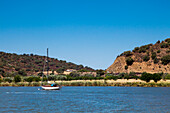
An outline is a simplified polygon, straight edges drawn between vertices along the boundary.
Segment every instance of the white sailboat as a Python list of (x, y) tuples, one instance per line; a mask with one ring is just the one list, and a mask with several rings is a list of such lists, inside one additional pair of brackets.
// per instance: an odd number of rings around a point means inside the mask
[[(43, 78), (44, 74), (43, 73), (42, 80), (42, 84), (41, 88), (44, 90), (58, 90), (62, 87), (58, 85), (57, 85), (54, 83), (50, 84), (50, 82), (48, 80), (49, 85), (43, 85)], [(48, 72), (49, 68), (48, 63), (48, 47), (47, 49), (47, 57), (46, 61), (47, 67), (47, 81), (48, 79)], [(44, 64), (44, 68), (43, 71), (44, 73), (45, 66)]]

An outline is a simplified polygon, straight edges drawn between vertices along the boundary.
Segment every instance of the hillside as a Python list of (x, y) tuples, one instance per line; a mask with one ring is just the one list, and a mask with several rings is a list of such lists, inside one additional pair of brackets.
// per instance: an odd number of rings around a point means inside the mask
[[(45, 59), (45, 56), (41, 56), (30, 54), (28, 54), (18, 55), (14, 53), (12, 54), (10, 53), (0, 52), (0, 76), (13, 76), (17, 74), (23, 75), (24, 76), (36, 74), (40, 72), (42, 72)], [(52, 71), (52, 70), (56, 71), (58, 69), (64, 70), (69, 69), (74, 69), (78, 70), (83, 69), (90, 71), (95, 71), (91, 68), (86, 66), (85, 68), (83, 65), (77, 65), (73, 63), (64, 61), (63, 60), (59, 60), (54, 58), (49, 58), (49, 70)]]
[(161, 72), (166, 73), (170, 73), (170, 38), (167, 39), (163, 41), (162, 42), (158, 41), (153, 45), (154, 44), (150, 44), (139, 47), (135, 47), (134, 50), (130, 51), (126, 51), (117, 57), (113, 64), (107, 69), (107, 72), (112, 73), (126, 73), (133, 72), (140, 73), (144, 72), (153, 73), (157, 73)]

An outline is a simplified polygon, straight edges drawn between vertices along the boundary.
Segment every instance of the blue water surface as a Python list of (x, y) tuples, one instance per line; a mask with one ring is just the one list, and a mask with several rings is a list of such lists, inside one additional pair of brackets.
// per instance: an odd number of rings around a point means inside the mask
[(45, 112), (43, 113), (52, 112), (60, 113), (77, 112), (87, 112), (106, 113), (110, 112), (121, 113), (125, 113), (129, 112), (134, 113), (138, 112), (145, 113), (166, 113), (170, 112), (170, 87), (64, 87), (60, 90), (54, 91), (49, 91), (39, 90), (38, 91), (39, 87), (0, 87), (0, 112)]

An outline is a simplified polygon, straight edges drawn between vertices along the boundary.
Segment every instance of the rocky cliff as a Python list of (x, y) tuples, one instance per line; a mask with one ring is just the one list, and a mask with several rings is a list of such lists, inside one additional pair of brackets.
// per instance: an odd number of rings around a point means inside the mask
[(163, 72), (164, 73), (170, 73), (170, 38), (169, 38), (164, 41), (160, 42), (161, 41), (156, 42), (156, 44), (150, 44), (139, 47), (134, 48), (134, 50), (132, 51), (126, 51), (117, 57), (113, 64), (109, 67), (106, 71), (110, 73), (127, 73), (131, 72), (142, 73), (142, 72), (155, 73)]

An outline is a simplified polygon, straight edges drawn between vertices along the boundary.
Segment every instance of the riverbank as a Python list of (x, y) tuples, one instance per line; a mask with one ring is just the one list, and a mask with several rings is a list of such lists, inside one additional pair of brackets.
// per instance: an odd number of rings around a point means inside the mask
[[(170, 80), (165, 80), (167, 81), (162, 80), (156, 83), (152, 81), (147, 83), (147, 82), (140, 80), (131, 79), (127, 80), (128, 79), (117, 79), (119, 80), (114, 81), (116, 80), (80, 80), (64, 81), (55, 81), (55, 83), (60, 85), (63, 86), (120, 86), (137, 87), (170, 87)], [(13, 83), (15, 82), (10, 83), (6, 82), (2, 82), (1, 84), (0, 82), (0, 86), (13, 86), (17, 87), (24, 86), (40, 86), (41, 84), (41, 82), (30, 82), (32, 83), (27, 82), (23, 82)], [(43, 83), (46, 84), (48, 83)], [(51, 82), (53, 82), (52, 80)]]

